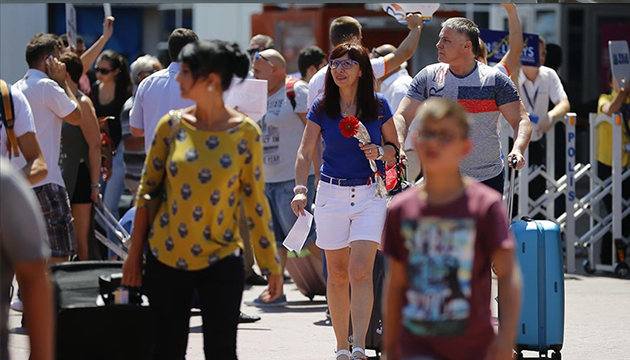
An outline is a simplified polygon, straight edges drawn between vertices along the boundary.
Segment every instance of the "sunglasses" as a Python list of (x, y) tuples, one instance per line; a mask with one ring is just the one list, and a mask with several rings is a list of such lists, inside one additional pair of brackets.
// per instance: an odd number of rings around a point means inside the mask
[(373, 56), (381, 57), (386, 56), (378, 52), (377, 48), (372, 48), (371, 52)]
[(453, 133), (442, 131), (417, 131), (418, 140), (422, 142), (427, 142), (431, 140), (435, 140), (439, 143), (443, 145), (449, 144), (455, 140), (457, 136)]
[(111, 69), (101, 68), (97, 66), (95, 66), (94, 70), (96, 71), (94, 72), (100, 73), (104, 75), (106, 75), (112, 72), (113, 70)]
[(356, 64), (357, 66), (360, 62), (350, 59), (346, 59), (340, 60), (334, 59), (328, 61), (329, 65), (331, 69), (336, 69), (340, 67), (344, 69), (350, 69)]
[(261, 59), (267, 62), (270, 66), (275, 68), (275, 64), (273, 64), (270, 60), (263, 56), (260, 52), (256, 51), (254, 54), (254, 60)]
[(247, 49), (248, 54), (251, 56), (258, 52), (260, 52), (266, 50), (265, 48), (249, 48), (251, 49)]

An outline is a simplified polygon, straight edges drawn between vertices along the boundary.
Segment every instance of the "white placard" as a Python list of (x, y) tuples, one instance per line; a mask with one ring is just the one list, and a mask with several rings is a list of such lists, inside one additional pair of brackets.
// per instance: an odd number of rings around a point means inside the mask
[(283, 242), (283, 246), (289, 250), (294, 252), (300, 253), (310, 231), (311, 226), (313, 219), (313, 215), (305, 210), (305, 216), (300, 215), (294, 224), (292, 228)]
[(104, 13), (105, 18), (112, 16), (111, 4), (109, 3), (103, 3)]
[(235, 78), (224, 97), (225, 105), (236, 109), (245, 114), (254, 121), (258, 121), (267, 111), (267, 80), (251, 79), (245, 79), (242, 83), (241, 80)]
[(65, 7), (66, 11), (66, 32), (68, 39), (69, 46), (75, 45), (77, 33), (76, 11), (73, 5), (66, 3)]
[(609, 52), (613, 77), (617, 83), (620, 89), (627, 87), (630, 80), (630, 56), (627, 41), (624, 40), (620, 41), (609, 41)]
[(403, 19), (405, 19), (406, 13), (415, 12), (419, 12), (422, 14), (422, 18), (425, 23), (431, 20), (432, 16), (438, 9), (440, 5), (439, 3), (383, 3), (382, 6), (383, 10), (388, 14), (394, 17), (399, 23), (403, 25), (407, 25), (407, 22)]

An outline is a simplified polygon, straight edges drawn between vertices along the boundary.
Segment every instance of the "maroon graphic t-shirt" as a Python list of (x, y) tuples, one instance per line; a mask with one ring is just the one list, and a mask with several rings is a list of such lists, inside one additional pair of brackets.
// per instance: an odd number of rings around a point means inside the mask
[(445, 360), (482, 359), (495, 334), (491, 322), (490, 300), (491, 294), (491, 261), (494, 251), (501, 248), (511, 250), (514, 246), (514, 239), (507, 226), (507, 216), (500, 194), (483, 184), (473, 182), (467, 186), (462, 196), (448, 204), (432, 205), (422, 199), (417, 189), (410, 189), (397, 196), (388, 210), (388, 216), (385, 231), (384, 251), (389, 256), (407, 265), (407, 275), (408, 287), (404, 293), (404, 304), (402, 310), (402, 327), (397, 349), (401, 358), (423, 355)]

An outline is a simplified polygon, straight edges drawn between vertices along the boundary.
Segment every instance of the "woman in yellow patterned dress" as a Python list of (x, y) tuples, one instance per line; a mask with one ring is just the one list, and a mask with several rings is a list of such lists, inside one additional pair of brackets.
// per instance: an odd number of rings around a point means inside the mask
[[(184, 359), (188, 337), (190, 310), (194, 290), (198, 292), (202, 311), (205, 355), (207, 359), (236, 359), (236, 332), (244, 283), (243, 244), (238, 228), (239, 202), (243, 202), (258, 263), (268, 280), (271, 300), (281, 294), (282, 281), (268, 203), (264, 193), (264, 180), (262, 172), (262, 146), (259, 126), (239, 112), (225, 106), (222, 96), (235, 76), (245, 78), (249, 65), (247, 56), (240, 51), (237, 45), (219, 41), (207, 42), (200, 41), (186, 45), (178, 56), (182, 67), (176, 78), (180, 85), (182, 97), (194, 100), (197, 104), (189, 108), (170, 112), (158, 122), (154, 140), (147, 156), (137, 198), (137, 209), (129, 254), (124, 266), (123, 285), (138, 286), (143, 283), (153, 312), (155, 349), (153, 359)], [(163, 179), (166, 195), (153, 222), (149, 224), (145, 196), (155, 191)], [(142, 253), (147, 239), (149, 249), (142, 279)]]

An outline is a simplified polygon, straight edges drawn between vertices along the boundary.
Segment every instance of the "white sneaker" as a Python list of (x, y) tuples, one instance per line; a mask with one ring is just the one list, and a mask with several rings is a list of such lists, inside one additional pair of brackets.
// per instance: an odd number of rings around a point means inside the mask
[(11, 302), (10, 307), (13, 310), (19, 312), (23, 312), (23, 302), (19, 299), (18, 299)]

